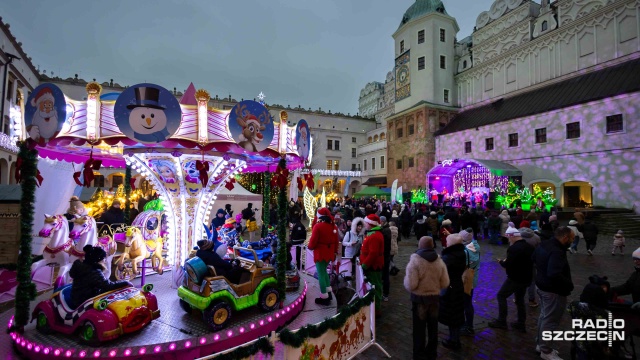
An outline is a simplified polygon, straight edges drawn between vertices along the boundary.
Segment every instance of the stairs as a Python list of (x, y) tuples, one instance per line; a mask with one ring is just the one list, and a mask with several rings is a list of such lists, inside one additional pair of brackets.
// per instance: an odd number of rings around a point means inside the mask
[(599, 227), (600, 234), (613, 236), (618, 230), (623, 230), (626, 239), (640, 239), (640, 216), (632, 212), (627, 213), (602, 213), (597, 217), (593, 219), (594, 223)]

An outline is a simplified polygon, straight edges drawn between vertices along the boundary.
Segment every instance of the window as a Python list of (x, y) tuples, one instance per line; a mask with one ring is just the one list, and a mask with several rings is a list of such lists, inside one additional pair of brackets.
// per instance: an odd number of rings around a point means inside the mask
[(422, 30), (418, 31), (418, 44), (421, 44), (425, 42), (425, 30)]
[(385, 156), (381, 156), (380, 159), (380, 168), (383, 169), (385, 168)]
[(356, 171), (356, 164), (352, 164), (351, 171)]
[(485, 147), (486, 151), (490, 151), (494, 150), (494, 138), (486, 138), (485, 141)]
[(332, 160), (327, 160), (326, 163), (326, 169), (328, 170), (332, 170), (332, 164), (333, 164)]
[(414, 124), (410, 124), (408, 127), (408, 136), (413, 135), (414, 133)]
[(446, 56), (442, 55), (440, 57), (440, 68), (442, 69), (446, 69)]
[(466, 143), (465, 141), (465, 153), (471, 153), (472, 151), (472, 145), (471, 141), (467, 141)]
[(408, 160), (408, 167), (410, 168), (414, 167), (414, 158), (412, 157), (411, 156)]
[(380, 136), (380, 140), (382, 140), (380, 141), (385, 140), (386, 136), (385, 133), (381, 133)]
[(333, 140), (327, 140), (327, 150), (332, 150), (333, 148)]
[(508, 139), (509, 147), (518, 147), (519, 143), (518, 145), (519, 140), (518, 137), (518, 133), (512, 133), (508, 135)]
[(404, 51), (404, 40), (401, 40), (400, 43), (400, 53), (403, 53)]
[(445, 29), (440, 29), (439, 32), (440, 38), (440, 42), (445, 42), (446, 38), (446, 33)]
[(357, 141), (356, 137), (352, 137), (352, 143), (356, 143)]
[(547, 128), (538, 128), (540, 129), (535, 129), (535, 143), (538, 144), (545, 143), (547, 142), (546, 129)]
[(566, 123), (566, 138), (569, 139), (575, 139), (580, 138), (580, 122), (574, 122), (570, 123)]
[(418, 60), (418, 70), (424, 70), (425, 68), (425, 57), (419, 57)]
[(357, 149), (356, 148), (352, 148), (351, 151), (351, 156), (352, 158), (356, 158), (357, 156), (357, 152), (356, 154)]
[(443, 94), (443, 99), (445, 103), (449, 103), (449, 91), (448, 89), (444, 89)]
[(399, 138), (403, 137), (403, 129), (401, 128), (397, 128), (399, 129), (396, 129), (397, 136), (395, 137)]
[(396, 160), (396, 169), (402, 169), (403, 167), (402, 160)]
[(115, 188), (124, 183), (124, 177), (121, 175), (114, 175), (112, 178), (112, 182), (111, 186)]
[(340, 142), (339, 140), (335, 140), (334, 143), (334, 150), (340, 150)]
[(372, 141), (372, 137), (368, 137), (368, 143), (371, 143)]
[(333, 161), (334, 165), (334, 170), (339, 170), (339, 160), (335, 160)]
[(105, 181), (104, 176), (100, 174), (95, 174), (93, 185), (95, 187), (104, 187)]
[(2, 124), (2, 132), (7, 135), (10, 135), (10, 121), (11, 123), (9, 116), (5, 115), (3, 118), (4, 120)]
[(623, 125), (623, 119), (622, 114), (615, 114), (617, 115), (607, 116), (606, 119), (606, 133), (612, 133), (621, 132), (624, 130)]
[(376, 169), (376, 160), (375, 158), (371, 158), (371, 169), (374, 170)]
[(10, 78), (9, 78), (7, 86), (6, 99), (10, 101), (12, 96), (13, 90), (14, 80)]
[(465, 59), (463, 62), (463, 69), (466, 69), (467, 67), (467, 62)]
[(363, 167), (364, 171), (367, 171), (367, 160), (363, 160)]
[(548, 23), (546, 20), (542, 22), (541, 27), (541, 31), (546, 31), (548, 28)]

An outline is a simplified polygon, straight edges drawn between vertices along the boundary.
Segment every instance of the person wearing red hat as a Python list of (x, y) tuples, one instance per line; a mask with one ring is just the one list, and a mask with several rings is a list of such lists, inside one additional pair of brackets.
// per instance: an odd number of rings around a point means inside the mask
[(368, 214), (364, 220), (367, 233), (362, 245), (360, 259), (361, 265), (367, 278), (375, 288), (376, 314), (380, 312), (382, 297), (382, 271), (384, 264), (384, 238), (381, 231), (380, 220), (378, 216), (374, 214)]
[(312, 229), (312, 233), (309, 241), (308, 248), (313, 251), (314, 261), (316, 267), (321, 294), (320, 298), (316, 298), (315, 303), (326, 306), (331, 304), (332, 297), (329, 277), (327, 273), (327, 264), (335, 259), (338, 252), (338, 230), (334, 223), (329, 209), (325, 208), (320, 208), (316, 213), (317, 221), (315, 225)]

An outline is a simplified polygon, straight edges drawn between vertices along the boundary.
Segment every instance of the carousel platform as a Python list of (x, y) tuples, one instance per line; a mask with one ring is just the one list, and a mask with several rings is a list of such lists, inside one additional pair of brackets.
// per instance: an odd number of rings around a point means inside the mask
[[(237, 346), (287, 327), (294, 330), (311, 323), (316, 323), (336, 314), (337, 310), (335, 305), (327, 307), (318, 306), (313, 301), (320, 293), (316, 279), (301, 273), (302, 281), (299, 290), (287, 293), (283, 308), (269, 313), (264, 313), (255, 308), (233, 313), (233, 323), (219, 332), (212, 332), (204, 322), (198, 311), (188, 315), (180, 306), (176, 288), (172, 288), (172, 278), (169, 273), (164, 276), (154, 275), (148, 277), (146, 282), (154, 285), (153, 293), (157, 296), (161, 316), (140, 331), (103, 344), (98, 347), (91, 347), (80, 342), (79, 337), (59, 335), (43, 335), (35, 329), (35, 322), (31, 322), (25, 329), (24, 334), (8, 334), (0, 335), (5, 338), (0, 342), (0, 349), (7, 359), (36, 359), (40, 360), (65, 358), (154, 359), (193, 359), (213, 354)], [(0, 314), (0, 320), (9, 325), (13, 314), (13, 308)], [(38, 302), (49, 298), (53, 292), (49, 291), (39, 296), (32, 304), (32, 310)], [(139, 285), (139, 278), (133, 284)], [(311, 301), (306, 302), (307, 296)]]

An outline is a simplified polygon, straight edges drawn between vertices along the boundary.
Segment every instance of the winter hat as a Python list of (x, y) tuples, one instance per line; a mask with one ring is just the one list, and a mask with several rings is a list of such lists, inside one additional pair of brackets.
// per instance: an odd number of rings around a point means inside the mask
[(525, 239), (528, 239), (533, 238), (533, 237), (535, 234), (533, 230), (529, 228), (525, 227), (523, 227), (517, 230), (519, 231), (521, 237)]
[(460, 235), (462, 239), (462, 243), (465, 245), (469, 244), (473, 239), (473, 235), (472, 230), (473, 229), (469, 228), (468, 229), (460, 231), (459, 234)]
[(463, 242), (462, 236), (459, 234), (451, 234), (447, 236), (446, 240), (447, 246), (450, 246), (458, 244), (462, 244)]
[(98, 246), (87, 245), (85, 246), (84, 246), (83, 250), (85, 254), (85, 260), (83, 260), (87, 263), (93, 264), (97, 264), (98, 263), (106, 258), (106, 254), (104, 250), (100, 247)]
[(387, 218), (384, 216), (380, 216), (379, 218), (381, 223), (385, 223), (387, 222)]
[(519, 231), (514, 227), (510, 227), (506, 230), (505, 235), (507, 237), (521, 237), (521, 235)]
[(442, 224), (444, 226), (450, 226), (452, 224), (451, 220), (447, 219), (443, 221)]
[(206, 250), (210, 250), (213, 246), (213, 241), (207, 240), (208, 239), (205, 239), (198, 241), (197, 244), (200, 249), (201, 250), (205, 251)]
[(369, 224), (373, 226), (379, 226), (380, 224), (380, 219), (377, 215), (373, 214), (368, 214), (370, 215), (367, 215), (365, 219), (364, 218), (365, 223)]
[(592, 283), (588, 283), (585, 287), (580, 297), (580, 302), (584, 302), (602, 309), (606, 307), (608, 302), (607, 296), (602, 286)]
[(616, 234), (616, 236), (623, 237), (624, 235), (624, 234), (623, 230), (618, 230)]
[(392, 213), (392, 217), (398, 217), (397, 211), (395, 210), (393, 210)]
[(331, 214), (328, 208), (325, 207), (318, 209), (316, 215), (319, 220), (322, 217), (327, 217), (330, 219), (332, 219)]
[(575, 220), (570, 220), (569, 225), (576, 226), (574, 225), (578, 225), (578, 222)]
[(515, 224), (512, 222), (508, 222), (508, 227), (510, 227), (515, 228)]
[(435, 216), (438, 214), (434, 211), (431, 211), (430, 214), (430, 216)]
[(549, 222), (553, 221), (557, 221), (557, 216), (555, 215), (551, 215), (549, 218)]
[(640, 259), (640, 248), (636, 249), (632, 254), (632, 258), (636, 259)]
[(38, 107), (39, 106), (37, 105), (46, 100), (53, 102), (55, 101), (54, 98), (53, 93), (51, 89), (47, 87), (44, 87), (33, 97), (31, 101), (31, 105), (34, 107)]

